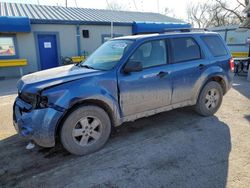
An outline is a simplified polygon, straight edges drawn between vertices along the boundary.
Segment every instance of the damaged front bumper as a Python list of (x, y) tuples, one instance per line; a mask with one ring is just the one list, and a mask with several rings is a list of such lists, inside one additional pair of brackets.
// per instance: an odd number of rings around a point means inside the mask
[(31, 140), (35, 141), (35, 143), (41, 146), (46, 147), (53, 147), (55, 144), (55, 135), (56, 127), (59, 121), (63, 114), (63, 112), (50, 107), (41, 109), (33, 109), (28, 111), (26, 110), (31, 108), (31, 105), (25, 102), (18, 97), (17, 97), (13, 107), (13, 122), (16, 130), (21, 137)]

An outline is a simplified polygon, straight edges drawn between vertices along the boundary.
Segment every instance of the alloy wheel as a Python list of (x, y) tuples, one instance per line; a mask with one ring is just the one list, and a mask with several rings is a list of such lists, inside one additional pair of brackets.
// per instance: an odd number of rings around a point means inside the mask
[(207, 109), (210, 110), (216, 108), (218, 104), (219, 100), (219, 93), (217, 89), (213, 88), (214, 89), (210, 89), (207, 93), (205, 99), (205, 104)]
[(98, 140), (100, 138), (102, 130), (102, 125), (100, 121), (97, 117), (92, 117), (88, 116), (83, 118), (78, 121), (72, 131), (72, 136), (74, 140), (78, 145), (82, 146), (86, 146), (92, 144)]

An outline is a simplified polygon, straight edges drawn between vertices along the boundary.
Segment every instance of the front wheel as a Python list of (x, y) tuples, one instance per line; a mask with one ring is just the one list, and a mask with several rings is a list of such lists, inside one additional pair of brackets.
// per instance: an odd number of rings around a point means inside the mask
[(111, 130), (111, 123), (109, 117), (106, 112), (102, 109), (96, 106), (81, 106), (75, 110), (68, 116), (63, 124), (60, 135), (61, 142), (65, 149), (71, 153), (77, 155), (83, 155), (91, 153), (100, 149), (107, 141), (109, 137)]
[(223, 93), (222, 88), (219, 83), (215, 82), (216, 81), (211, 81), (206, 84), (201, 91), (196, 104), (195, 108), (197, 112), (198, 113), (203, 116), (210, 116), (217, 112), (222, 102), (223, 97)]

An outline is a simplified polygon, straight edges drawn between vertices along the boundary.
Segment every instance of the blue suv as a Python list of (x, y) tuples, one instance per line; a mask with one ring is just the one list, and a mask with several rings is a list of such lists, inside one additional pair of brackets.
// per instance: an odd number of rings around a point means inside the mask
[(93, 152), (101, 148), (108, 140), (112, 127), (118, 126), (123, 123), (177, 108), (187, 106), (194, 106), (197, 112), (203, 116), (213, 115), (220, 107), (223, 96), (230, 88), (232, 83), (234, 64), (229, 51), (219, 34), (213, 32), (185, 30), (176, 32), (169, 32), (162, 34), (153, 34), (129, 36), (112, 39), (102, 45), (84, 62), (73, 65), (69, 65), (38, 72), (22, 77), (18, 82), (18, 96), (15, 101), (13, 118), (15, 128), (21, 136), (34, 141), (39, 145), (45, 147), (55, 147), (56, 140), (60, 140), (65, 149), (73, 154), (82, 155)]

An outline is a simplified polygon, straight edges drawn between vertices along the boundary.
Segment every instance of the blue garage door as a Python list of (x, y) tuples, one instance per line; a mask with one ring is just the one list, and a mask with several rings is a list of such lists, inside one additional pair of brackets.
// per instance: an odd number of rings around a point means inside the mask
[(39, 54), (40, 58), (40, 62), (41, 68), (42, 70), (51, 68), (59, 66), (58, 65), (58, 53), (57, 46), (56, 35), (50, 35), (52, 34), (47, 35), (43, 34), (40, 34), (37, 36), (38, 38)]

